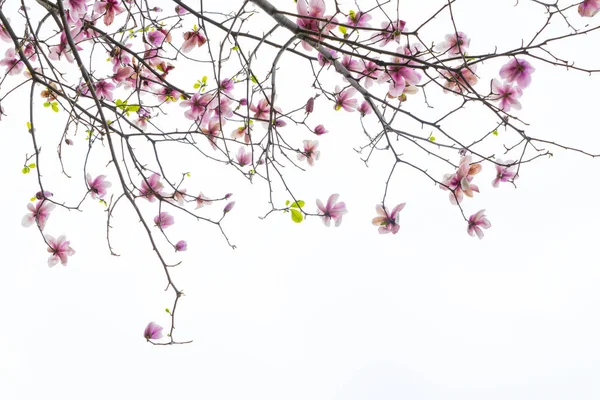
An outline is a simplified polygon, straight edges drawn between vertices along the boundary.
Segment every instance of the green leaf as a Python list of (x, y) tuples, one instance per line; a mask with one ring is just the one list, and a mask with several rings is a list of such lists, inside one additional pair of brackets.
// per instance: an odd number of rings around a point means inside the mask
[(258, 82), (257, 78), (253, 75), (251, 76), (251, 80), (254, 84), (258, 84)]
[(55, 112), (59, 112), (59, 109), (58, 102), (53, 102), (51, 106), (52, 110)]
[(301, 200), (295, 201), (297, 202), (292, 203), (290, 207), (295, 208), (299, 208), (304, 207), (305, 203), (305, 202)]
[(31, 131), (32, 127), (32, 124), (28, 121), (26, 124), (28, 131)]
[(498, 136), (498, 132), (497, 129), (492, 132), (492, 133), (494, 136)]
[(37, 198), (35, 196), (31, 198), (30, 199), (31, 203), (32, 202), (36, 201)]
[(285, 204), (287, 207), (290, 203), (290, 201), (288, 200), (286, 200)]
[(22, 169), (22, 173), (24, 174), (28, 174), (30, 172), (30, 168), (26, 166)]
[(231, 49), (234, 51), (238, 51), (239, 49), (239, 47), (237, 46), (235, 46)]
[(42, 105), (46, 108), (47, 108), (51, 106), (51, 103), (50, 102), (46, 102)]
[(119, 106), (123, 104), (123, 101), (121, 99), (117, 99), (115, 102), (116, 106)]
[(193, 86), (194, 89), (199, 89), (201, 85), (199, 84), (201, 83), (195, 83)]
[(207, 76), (203, 76), (202, 81), (201, 81), (203, 85), (204, 83), (204, 86), (207, 82), (207, 78), (208, 80)]
[(303, 214), (299, 211), (296, 209), (291, 209), (291, 216), (293, 221), (297, 223), (301, 223), (303, 220)]
[(431, 136), (428, 138), (431, 142), (435, 142), (436, 138), (433, 136)]
[(127, 111), (130, 112), (138, 112), (140, 109), (140, 105), (130, 105), (128, 106), (127, 107)]
[(347, 31), (346, 27), (342, 26), (339, 26), (339, 30), (342, 34), (346, 35), (347, 33)]
[(166, 312), (169, 314), (171, 314), (170, 310), (168, 309), (170, 308), (166, 308), (165, 311)]
[(188, 177), (191, 177), (191, 173), (187, 172), (189, 173), (186, 173), (187, 178)]
[(32, 163), (27, 166), (32, 169), (35, 168), (36, 168), (36, 164), (34, 163)]
[(356, 17), (356, 12), (354, 10), (350, 10), (349, 13), (350, 18), (354, 20)]

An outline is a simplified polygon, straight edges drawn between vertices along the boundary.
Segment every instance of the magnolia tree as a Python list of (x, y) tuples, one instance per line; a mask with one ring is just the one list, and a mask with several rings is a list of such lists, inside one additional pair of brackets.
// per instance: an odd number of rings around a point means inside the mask
[[(323, 115), (346, 112), (365, 136), (357, 155), (367, 164), (375, 155), (389, 158), (390, 166), (372, 224), (382, 234), (398, 234), (404, 201), (387, 196), (392, 177), (400, 166), (414, 169), (440, 189), (440, 200), (453, 204), (469, 235), (482, 238), (491, 225), (484, 210), (470, 210), (469, 198), (502, 185), (513, 185), (526, 163), (550, 154), (553, 146), (595, 157), (592, 153), (542, 138), (517, 114), (537, 69), (549, 66), (591, 74), (597, 70), (564, 59), (551, 48), (553, 43), (595, 33), (600, 27), (589, 20), (600, 10), (600, 0), (542, 2), (530, 0), (544, 20), (517, 48), (505, 48), (503, 43), (487, 43), (487, 53), (477, 54), (470, 51), (471, 42), (478, 40), (462, 30), (453, 12), (459, 0), (440, 1), (437, 10), (424, 21), (405, 21), (400, 1), (343, 3), (333, 0), (299, 0), (295, 1), (240, 0), (210, 5), (208, 1), (90, 0), (1, 0), (0, 7), (1, 67), (0, 111), (5, 119), (12, 109), (8, 102), (16, 91), (28, 91), (28, 119), (22, 122), (30, 137), (32, 146), (24, 151), (23, 173), (38, 177), (29, 187), (31, 198), (21, 224), (40, 231), (39, 249), (48, 248), (48, 266), (68, 263), (78, 245), (66, 232), (55, 232), (49, 218), (58, 219), (62, 210), (79, 210), (86, 201), (100, 201), (107, 211), (107, 248), (114, 256), (110, 222), (117, 207), (130, 207), (138, 217), (174, 296), (168, 329), (150, 321), (143, 335), (152, 344), (188, 343), (174, 338), (176, 308), (183, 292), (174, 280), (177, 252), (187, 251), (187, 240), (178, 233), (175, 220), (187, 216), (217, 229), (234, 249), (222, 224), (234, 207), (235, 186), (227, 193), (213, 193), (187, 184), (191, 171), (184, 171), (179, 158), (161, 157), (167, 149), (178, 152), (189, 151), (208, 162), (232, 168), (250, 182), (263, 182), (268, 205), (261, 216), (287, 212), (297, 224), (309, 216), (319, 217), (326, 226), (341, 224), (349, 200), (337, 193), (327, 193), (323, 199), (303, 200), (284, 176), (285, 168), (319, 168), (320, 140), (339, 140)], [(448, 119), (474, 110), (486, 120), (481, 136), (474, 138), (448, 126)], [(284, 92), (277, 77), (283, 55), (294, 60), (295, 74), (308, 76), (308, 87), (294, 88), (303, 82), (288, 82)], [(43, 167), (58, 162), (70, 189), (61, 193), (49, 185)], [(442, 19), (452, 27), (445, 35), (430, 37), (428, 26)], [(77, 153), (83, 174), (73, 173), (63, 163), (63, 158)], [(38, 124), (40, 112), (57, 112), (53, 126)], [(497, 65), (493, 73), (477, 71), (481, 64)], [(57, 151), (42, 151), (41, 143), (53, 142)], [(550, 31), (551, 22), (563, 27), (561, 32)], [(301, 90), (309, 90), (313, 94), (299, 99)], [(427, 154), (426, 162), (417, 161), (417, 154)]]

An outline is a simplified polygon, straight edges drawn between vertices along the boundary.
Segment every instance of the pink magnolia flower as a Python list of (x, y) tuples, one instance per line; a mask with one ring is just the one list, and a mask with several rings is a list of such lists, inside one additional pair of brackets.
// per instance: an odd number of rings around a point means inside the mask
[(182, 94), (176, 90), (172, 88), (168, 87), (162, 87), (159, 91), (157, 95), (159, 101), (168, 103), (171, 102), (175, 102), (180, 98)]
[(373, 112), (371, 105), (365, 100), (364, 100), (359, 107), (358, 110), (360, 113), (362, 117)]
[(305, 106), (305, 110), (307, 114), (309, 114), (313, 112), (314, 108), (314, 97), (310, 97), (307, 102)]
[(186, 251), (187, 249), (187, 243), (185, 240), (181, 240), (177, 242), (175, 246), (175, 251), (179, 251), (178, 252), (182, 251)]
[(48, 191), (37, 191), (35, 197), (37, 198), (35, 199), (41, 200), (45, 198), (49, 198), (53, 196), (53, 193)]
[(30, 212), (23, 217), (22, 222), (22, 226), (27, 227), (33, 225), (36, 221), (39, 226), (40, 230), (43, 230), (52, 210), (56, 207), (54, 204), (48, 201), (42, 200), (36, 203), (35, 206), (31, 203), (27, 204), (27, 207)]
[(12, 44), (12, 39), (7, 29), (4, 25), (0, 23), (0, 39), (6, 42), (11, 42)]
[(153, 322), (150, 322), (147, 326), (144, 331), (144, 337), (147, 341), (151, 340), (155, 340), (159, 339), (163, 337), (162, 332), (163, 328), (159, 325)]
[(156, 30), (150, 32), (146, 35), (147, 41), (151, 46), (156, 47), (161, 47), (166, 39), (167, 38), (167, 34), (166, 34), (160, 30)]
[(219, 118), (214, 118), (209, 121), (207, 126), (201, 128), (202, 133), (206, 136), (212, 146), (213, 150), (217, 150), (216, 139), (220, 136), (221, 130), (221, 124)]
[(124, 67), (118, 66), (112, 78), (113, 81), (119, 83), (123, 82), (130, 78), (134, 73), (134, 71), (132, 67), (126, 66)]
[(592, 17), (596, 15), (600, 9), (600, 0), (584, 0), (578, 7), (578, 12), (580, 16), (585, 17)]
[[(321, 32), (327, 34), (331, 29), (335, 28), (335, 24), (331, 22), (337, 22), (337, 18), (330, 16), (324, 16), (326, 6), (324, 0), (297, 0), (297, 14), (303, 17), (297, 18), (297, 23), (300, 28), (316, 32)], [(302, 45), (306, 51), (311, 51), (312, 47), (306, 42), (302, 40)], [(325, 22), (313, 18), (317, 18), (330, 20), (330, 23)], [(304, 17), (311, 17), (309, 18), (302, 18)]]
[(333, 219), (335, 221), (335, 225), (337, 228), (341, 224), (343, 215), (347, 213), (346, 206), (344, 202), (337, 202), (340, 194), (332, 194), (329, 198), (325, 207), (321, 201), (322, 200), (317, 199), (316, 202), (318, 208), (321, 213), (321, 217), (324, 224), (329, 227)]
[(531, 80), (531, 74), (536, 70), (530, 63), (525, 60), (521, 59), (513, 58), (506, 64), (501, 68), (499, 73), (501, 78), (506, 80), (508, 83), (512, 83), (516, 81), (518, 86), (521, 88), (526, 88), (530, 84)]
[(252, 163), (252, 153), (250, 152), (246, 152), (244, 148), (242, 147), (241, 146), (236, 156), (237, 161), (240, 166), (243, 167)]
[(471, 183), (474, 176), (481, 171), (481, 164), (475, 164), (471, 165), (471, 156), (466, 156), (461, 159), (457, 172), (453, 174), (448, 174), (444, 175), (442, 183), (444, 184), (439, 186), (443, 190), (451, 190), (449, 197), (451, 204), (456, 205), (461, 203), (463, 199), (463, 193), (469, 197), (473, 197), (473, 192), (479, 192), (478, 187), (474, 184)]
[(470, 215), (468, 223), (468, 229), (467, 231), (470, 236), (475, 236), (476, 234), (478, 238), (481, 239), (483, 238), (484, 234), (481, 228), (486, 229), (490, 228), (491, 224), (484, 214), (486, 210), (479, 210), (476, 214)]
[(268, 101), (266, 98), (262, 98), (258, 103), (256, 106), (252, 104), (251, 103), (250, 110), (254, 113), (253, 118), (257, 119), (268, 120), (269, 120), (270, 110), (271, 109)]
[(184, 113), (185, 117), (191, 120), (196, 121), (200, 123), (206, 123), (210, 118), (212, 113), (208, 110), (215, 105), (215, 99), (213, 95), (209, 94), (200, 95), (199, 93), (195, 93), (190, 100), (181, 101), (180, 106), (183, 107), (189, 107), (189, 109)]
[(510, 84), (503, 84), (499, 81), (497, 79), (493, 79), (492, 84), (492, 100), (500, 102), (499, 107), (503, 112), (509, 112), (513, 108), (517, 110), (521, 110), (521, 105), (518, 100), (522, 95), (522, 90), (518, 87), (514, 87)]
[[(421, 75), (412, 68), (406, 66), (406, 59), (399, 57), (393, 57), (391, 62), (397, 64), (389, 67), (387, 73), (382, 75), (380, 78), (386, 80), (390, 77), (392, 78), (390, 82), (389, 92), (390, 96), (395, 97), (400, 96), (403, 92), (406, 85), (417, 85), (421, 79)], [(404, 48), (398, 48), (397, 52), (402, 52)]]
[(364, 67), (360, 75), (360, 79), (364, 79), (364, 84), (366, 88), (370, 88), (374, 82), (378, 80), (381, 76), (382, 72), (379, 67), (375, 62), (369, 60), (369, 61), (364, 62)]
[(105, 175), (96, 176), (93, 180), (89, 172), (86, 176), (87, 183), (90, 188), (90, 192), (93, 199), (103, 199), (107, 192), (106, 189), (112, 186), (111, 182), (105, 181), (106, 177)]
[(405, 29), (406, 22), (402, 20), (397, 20), (391, 23), (386, 21), (381, 23), (382, 31), (383, 32), (375, 34), (372, 38), (373, 41), (380, 43), (380, 47), (383, 47), (389, 43), (393, 41), (400, 43), (401, 32)]
[(204, 207), (205, 205), (209, 205), (212, 203), (206, 196), (205, 197), (201, 191), (198, 196), (196, 198), (196, 204), (197, 204), (195, 208), (196, 209)]
[(322, 124), (315, 126), (314, 133), (317, 135), (322, 135), (328, 132), (324, 127)]
[(373, 218), (372, 224), (379, 227), (379, 233), (382, 234), (392, 233), (393, 234), (397, 234), (400, 228), (399, 221), (399, 212), (405, 207), (406, 203), (401, 203), (392, 209), (391, 213), (388, 213), (384, 205), (378, 204), (376, 207), (377, 217)]
[(119, 4), (119, 0), (106, 0), (104, 1), (95, 1), (94, 11), (100, 14), (104, 14), (104, 19), (103, 17), (104, 24), (108, 26), (112, 24), (115, 16), (121, 13), (126, 10)]
[(224, 95), (221, 95), (218, 102), (215, 102), (215, 106), (211, 110), (215, 115), (219, 115), (225, 118), (231, 118), (233, 115), (233, 100)]
[(447, 52), (450, 54), (456, 55), (464, 53), (468, 48), (470, 44), (470, 40), (465, 33), (461, 32), (454, 33), (445, 35), (445, 41), (435, 46), (435, 50), (442, 52)]
[[(73, 63), (74, 59), (71, 49), (67, 42), (66, 35), (63, 31), (60, 37), (60, 41), (59, 45), (51, 46), (50, 45), (49, 50), (48, 57), (55, 61), (59, 61), (63, 55), (67, 60), (68, 62)], [(76, 45), (76, 50), (80, 51), (84, 48), (80, 47), (82, 46)], [(77, 32), (74, 29), (71, 33), (74, 38)]]
[(493, 187), (498, 188), (500, 182), (507, 182), (516, 177), (517, 165), (510, 165), (514, 163), (513, 159), (505, 161), (498, 159), (495, 166), (497, 175), (496, 176), (492, 183)]
[(154, 221), (155, 225), (161, 229), (165, 229), (170, 226), (174, 224), (174, 217), (167, 212), (160, 212), (156, 217), (155, 215)]
[(223, 211), (224, 215), (225, 214), (231, 211), (233, 208), (235, 204), (235, 201), (230, 201), (225, 207)]
[(249, 131), (247, 127), (248, 126), (237, 127), (232, 133), (231, 136), (234, 139), (239, 139), (244, 138), (245, 143), (248, 144), (250, 143), (250, 138)]
[(185, 197), (187, 190), (188, 189), (183, 188), (181, 189), (175, 190), (175, 192), (166, 200), (170, 202), (171, 203), (176, 203), (180, 206), (183, 206), (185, 201)]
[(370, 27), (370, 24), (368, 23), (372, 18), (371, 16), (365, 13), (359, 11), (357, 12), (353, 12), (351, 11), (348, 17), (348, 21), (347, 23), (348, 25), (352, 25), (356, 27)]
[(30, 41), (25, 44), (25, 45), (23, 49), (23, 53), (26, 58), (30, 61), (36, 62), (35, 61), (37, 60), (37, 56), (36, 51), (34, 44)]
[(340, 110), (342, 107), (345, 111), (352, 112), (356, 110), (358, 99), (351, 98), (356, 94), (356, 89), (352, 88), (348, 88), (341, 91), (339, 87), (336, 87), (335, 90), (337, 94), (336, 97), (336, 103), (334, 107), (335, 110)]
[(228, 94), (230, 94), (233, 92), (235, 83), (232, 79), (226, 78), (221, 81), (219, 88), (224, 92)]
[(341, 63), (348, 71), (353, 72), (359, 72), (361, 69), (361, 63), (357, 60), (346, 54), (345, 54), (342, 59)]
[[(318, 62), (321, 67), (332, 64), (331, 63), (331, 61), (330, 61), (324, 57), (320, 52), (317, 56)], [(330, 54), (332, 59), (334, 59), (334, 60), (338, 58), (336, 50), (332, 50), (328, 48), (325, 48), (325, 52), (326, 51)]]
[(186, 14), (189, 12), (186, 9), (178, 5), (175, 7), (175, 11), (177, 15), (181, 16)]
[(202, 33), (202, 32), (198, 30), (192, 30), (194, 31), (185, 32), (183, 36), (184, 38), (184, 42), (181, 48), (181, 52), (187, 53), (196, 47), (200, 47), (204, 45), (207, 41), (206, 37)]
[(69, 246), (71, 241), (67, 241), (64, 235), (59, 236), (58, 239), (56, 239), (50, 235), (46, 234), (45, 239), (49, 247), (48, 247), (47, 251), (53, 255), (48, 259), (48, 263), (49, 267), (53, 267), (55, 265), (60, 261), (62, 265), (67, 265), (68, 256), (72, 256), (76, 252)]
[(0, 61), (0, 66), (7, 66), (7, 73), (10, 75), (16, 75), (21, 73), (24, 67), (24, 63), (21, 61), (14, 48), (10, 47), (12, 48), (7, 49), (5, 53), (5, 58)]
[(299, 153), (297, 156), (298, 160), (302, 161), (305, 159), (310, 166), (314, 165), (315, 160), (318, 160), (320, 156), (320, 152), (317, 148), (319, 144), (319, 141), (303, 140), (304, 147), (304, 151)]
[(95, 88), (96, 94), (99, 98), (104, 98), (110, 101), (113, 101), (113, 96), (112, 92), (115, 88), (115, 85), (108, 81), (104, 80), (100, 80), (95, 84)]
[(444, 93), (447, 93), (449, 91), (454, 92), (454, 94), (459, 94), (465, 91), (470, 91), (470, 88), (477, 84), (478, 80), (477, 76), (475, 74), (477, 68), (476, 64), (471, 66), (462, 68), (459, 72), (447, 71), (443, 71), (442, 74), (446, 81), (444, 84)]
[(148, 178), (142, 180), (140, 192), (140, 197), (145, 197), (148, 201), (153, 202), (156, 200), (156, 195), (161, 195), (161, 190), (163, 189), (163, 185), (160, 181), (160, 175), (154, 173)]
[(137, 111), (138, 117), (136, 121), (135, 120), (136, 125), (144, 131), (147, 129), (148, 121), (151, 117), (151, 115), (149, 111), (143, 108), (139, 108), (141, 109)]
[(66, 0), (64, 3), (64, 9), (69, 12), (69, 19), (71, 22), (75, 22), (80, 19), (86, 16), (87, 10), (87, 0)]

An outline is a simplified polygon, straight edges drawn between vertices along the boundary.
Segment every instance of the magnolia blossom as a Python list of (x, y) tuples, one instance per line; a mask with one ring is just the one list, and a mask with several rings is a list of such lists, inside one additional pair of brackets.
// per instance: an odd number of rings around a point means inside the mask
[(156, 47), (160, 47), (167, 38), (167, 34), (166, 34), (160, 30), (156, 30), (150, 32), (146, 35), (147, 41), (151, 46)]
[(322, 124), (315, 126), (314, 133), (317, 135), (322, 135), (328, 132), (324, 127)]
[(201, 208), (205, 206), (203, 205), (210, 205), (211, 203), (211, 201), (205, 196), (200, 192), (198, 196), (196, 198), (196, 205), (195, 209)]
[(181, 48), (181, 52), (187, 53), (196, 47), (200, 47), (204, 45), (207, 41), (206, 37), (202, 33), (202, 32), (198, 30), (193, 31), (185, 32), (183, 36), (184, 38), (184, 42)]
[(381, 23), (381, 27), (384, 32), (375, 34), (371, 39), (375, 42), (379, 42), (381, 47), (383, 47), (389, 43), (393, 41), (400, 43), (401, 32), (405, 29), (406, 22), (402, 20), (398, 20), (391, 22), (385, 21)]
[(104, 14), (103, 23), (108, 26), (112, 24), (115, 16), (125, 11), (125, 8), (122, 7), (119, 0), (105, 0), (103, 1), (96, 1), (94, 7), (94, 11), (100, 14)]
[(0, 24), (0, 40), (4, 40), (3, 41), (12, 43), (12, 39), (8, 31), (5, 26), (1, 23)]
[(187, 242), (184, 240), (179, 240), (175, 245), (175, 251), (179, 251), (178, 252), (187, 250)]
[(313, 166), (315, 161), (319, 159), (320, 155), (320, 151), (316, 150), (319, 144), (319, 141), (303, 140), (304, 147), (304, 151), (299, 153), (297, 156), (298, 160), (302, 161), (305, 159), (310, 166)]
[(30, 212), (23, 217), (22, 222), (22, 226), (27, 227), (33, 225), (36, 221), (41, 231), (43, 230), (52, 210), (56, 207), (54, 204), (48, 201), (40, 200), (35, 205), (35, 206), (31, 203), (27, 204), (27, 208)]
[(64, 3), (64, 8), (69, 14), (69, 18), (71, 22), (75, 22), (85, 16), (87, 12), (87, 0), (65, 0)]
[[(389, 92), (390, 96), (395, 97), (400, 96), (404, 91), (406, 85), (415, 85), (419, 83), (421, 79), (421, 75), (412, 68), (406, 66), (406, 60), (400, 57), (392, 57), (392, 63), (396, 64), (389, 67), (387, 73), (381, 76), (379, 80), (387, 80), (389, 76), (391, 78)], [(397, 49), (398, 53), (405, 51), (401, 47)], [(405, 64), (403, 65), (397, 65), (399, 64)]]
[(235, 139), (239, 139), (243, 138), (246, 144), (250, 144), (250, 139), (249, 130), (247, 126), (237, 127), (233, 132), (232, 131), (231, 138)]
[(49, 247), (48, 247), (47, 251), (52, 254), (48, 260), (48, 264), (51, 268), (60, 261), (62, 265), (67, 265), (68, 256), (72, 256), (76, 252), (69, 246), (71, 241), (67, 241), (64, 235), (59, 236), (58, 239), (46, 234), (45, 239)]
[(340, 194), (332, 194), (329, 198), (325, 206), (318, 198), (316, 201), (317, 206), (319, 210), (322, 214), (321, 215), (323, 223), (328, 227), (330, 226), (332, 220), (336, 221), (335, 222), (335, 226), (337, 227), (341, 224), (343, 215), (347, 213), (346, 206), (344, 202), (337, 202)]
[(271, 110), (268, 100), (265, 98), (261, 98), (263, 99), (260, 99), (256, 106), (252, 104), (251, 103), (250, 110), (254, 113), (253, 118), (257, 119), (268, 120), (269, 118), (270, 112), (270, 108)]
[(222, 80), (219, 86), (220, 89), (225, 93), (230, 94), (233, 92), (235, 83), (232, 79), (227, 78)]
[(339, 110), (342, 108), (346, 111), (351, 112), (356, 110), (358, 99), (351, 98), (356, 94), (356, 89), (352, 88), (348, 88), (344, 90), (340, 91), (340, 88), (336, 86), (336, 103), (334, 107), (335, 110)]
[(224, 207), (223, 212), (225, 214), (231, 211), (233, 208), (235, 204), (235, 201), (231, 201), (233, 202), (230, 202)]
[(470, 236), (475, 236), (476, 234), (478, 238), (481, 239), (483, 238), (484, 234), (481, 228), (486, 229), (490, 228), (491, 224), (484, 214), (486, 210), (481, 210), (476, 213), (470, 216), (468, 222), (468, 229), (467, 231)]
[(507, 182), (516, 177), (517, 165), (510, 165), (514, 163), (513, 159), (505, 161), (498, 159), (495, 166), (496, 170), (496, 177), (492, 183), (493, 187), (498, 188), (500, 182)]
[(364, 100), (359, 107), (358, 110), (360, 112), (361, 116), (362, 117), (373, 112), (371, 105), (365, 100)]
[(45, 191), (40, 191), (36, 192), (36, 196), (35, 194), (36, 199), (41, 200), (45, 198), (49, 198), (53, 196), (53, 193), (48, 191), (43, 190)]
[(210, 107), (214, 106), (215, 100), (214, 95), (210, 94), (206, 94), (202, 95), (196, 92), (191, 99), (183, 101), (180, 104), (181, 107), (190, 107), (184, 114), (186, 118), (195, 121), (200, 121), (200, 123), (206, 123), (210, 118), (212, 113), (209, 110)]
[(371, 15), (361, 12), (356, 12), (350, 11), (347, 24), (352, 25), (356, 27), (370, 27), (370, 24), (368, 22), (372, 19)]
[(236, 156), (237, 161), (240, 166), (243, 167), (252, 163), (252, 153), (250, 152), (246, 152), (244, 148), (242, 147), (241, 146)]
[(454, 92), (454, 94), (459, 94), (463, 92), (463, 90), (470, 91), (473, 86), (478, 83), (478, 79), (475, 73), (478, 65), (473, 65), (471, 66), (462, 68), (459, 72), (447, 71), (443, 71), (442, 74), (446, 81), (444, 84), (444, 93), (447, 93), (449, 91)]
[(189, 12), (186, 9), (178, 5), (175, 8), (175, 12), (180, 16), (187, 14)]
[[(331, 61), (330, 61), (324, 57), (320, 52), (317, 56), (318, 62), (321, 67), (331, 64)], [(338, 58), (337, 53), (336, 51), (325, 47), (325, 51), (329, 53), (334, 60)]]
[(140, 196), (144, 197), (151, 202), (154, 202), (156, 198), (156, 195), (161, 195), (161, 191), (163, 187), (162, 183), (160, 183), (160, 175), (154, 173), (148, 179), (143, 179), (141, 183)]
[(376, 207), (377, 217), (373, 218), (372, 224), (379, 227), (379, 233), (382, 234), (392, 233), (393, 234), (397, 234), (400, 228), (399, 221), (399, 212), (405, 207), (406, 203), (402, 203), (395, 206), (389, 214), (384, 205), (378, 204)]
[(470, 44), (470, 40), (465, 33), (461, 32), (455, 32), (457, 33), (447, 34), (445, 37), (446, 41), (442, 42), (435, 46), (435, 50), (442, 52), (447, 52), (450, 54), (456, 55), (464, 53), (468, 48)]
[(0, 61), (0, 66), (7, 66), (7, 73), (10, 75), (16, 75), (22, 72), (25, 64), (21, 61), (14, 48), (10, 47), (12, 48), (7, 49), (5, 53), (5, 58)]
[(471, 156), (466, 156), (461, 159), (459, 167), (456, 173), (444, 175), (441, 187), (440, 188), (444, 190), (449, 190), (453, 191), (449, 195), (450, 204), (456, 205), (461, 203), (463, 198), (463, 193), (469, 197), (473, 197), (473, 192), (479, 192), (478, 187), (474, 184), (471, 183), (474, 176), (480, 172), (482, 168), (480, 164), (475, 164), (471, 165)]
[(183, 206), (185, 201), (185, 197), (187, 190), (188, 189), (183, 188), (175, 190), (173, 194), (169, 197), (170, 198), (165, 199), (171, 203), (176, 203), (180, 206)]
[(174, 217), (167, 212), (160, 212), (156, 217), (155, 215), (154, 221), (155, 225), (161, 229), (165, 229), (170, 226), (174, 224)]
[(95, 85), (95, 91), (97, 96), (101, 98), (104, 98), (110, 101), (113, 101), (113, 96), (112, 92), (115, 88), (115, 85), (108, 81), (104, 80), (99, 80)]
[(144, 336), (148, 341), (152, 339), (152, 340), (156, 340), (161, 338), (163, 337), (162, 332), (163, 328), (159, 325), (153, 322), (150, 322), (147, 326), (144, 331)]
[(509, 112), (513, 108), (517, 110), (521, 110), (521, 105), (518, 100), (522, 95), (522, 90), (518, 87), (514, 87), (509, 84), (504, 84), (497, 80), (498, 79), (493, 79), (492, 84), (492, 100), (499, 101), (499, 108), (505, 112)]
[(521, 59), (513, 58), (506, 64), (501, 68), (499, 74), (501, 78), (506, 80), (508, 83), (512, 83), (516, 81), (517, 85), (521, 88), (526, 88), (530, 84), (531, 80), (531, 74), (536, 70), (530, 63), (525, 60)]
[(305, 110), (307, 114), (312, 113), (314, 109), (314, 97), (310, 97), (307, 102), (305, 106)]
[(373, 83), (379, 79), (382, 73), (381, 69), (374, 61), (368, 60), (363, 63), (363, 69), (359, 76), (360, 79), (364, 79), (364, 86), (369, 89), (373, 84)]
[(596, 15), (600, 9), (600, 0), (584, 0), (578, 7), (578, 12), (580, 16), (585, 17), (592, 17)]
[(221, 130), (221, 124), (219, 118), (214, 118), (209, 121), (207, 126), (201, 128), (202, 133), (205, 134), (211, 145), (214, 151), (217, 149), (216, 138), (219, 137)]
[[(326, 7), (324, 0), (297, 0), (297, 14), (301, 16), (312, 17), (310, 18), (303, 18), (301, 17), (297, 18), (297, 23), (300, 28), (317, 32), (321, 32), (326, 34), (335, 27), (335, 24), (320, 21), (316, 18), (331, 20), (331, 22), (337, 22), (337, 18), (324, 15)], [(311, 51), (312, 47), (306, 42), (302, 40), (302, 45), (306, 51)]]
[(105, 175), (96, 176), (93, 180), (89, 172), (86, 176), (87, 183), (90, 189), (90, 192), (93, 199), (103, 199), (107, 192), (106, 189), (112, 186), (111, 182), (105, 181), (106, 177)]

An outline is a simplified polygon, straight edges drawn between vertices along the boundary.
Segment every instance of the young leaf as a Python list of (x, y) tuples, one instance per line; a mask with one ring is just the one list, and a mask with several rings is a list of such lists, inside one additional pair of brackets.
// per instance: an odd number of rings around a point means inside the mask
[(498, 132), (497, 129), (492, 132), (492, 133), (494, 136), (498, 136)]
[(290, 207), (295, 208), (299, 208), (304, 207), (305, 203), (305, 202), (301, 200), (295, 201), (297, 202), (292, 203)]
[(24, 174), (28, 174), (30, 172), (30, 168), (26, 166), (22, 169), (22, 173)]
[(296, 209), (292, 208), (291, 210), (291, 214), (292, 220), (296, 223), (301, 223), (303, 220), (303, 214), (299, 211)]

